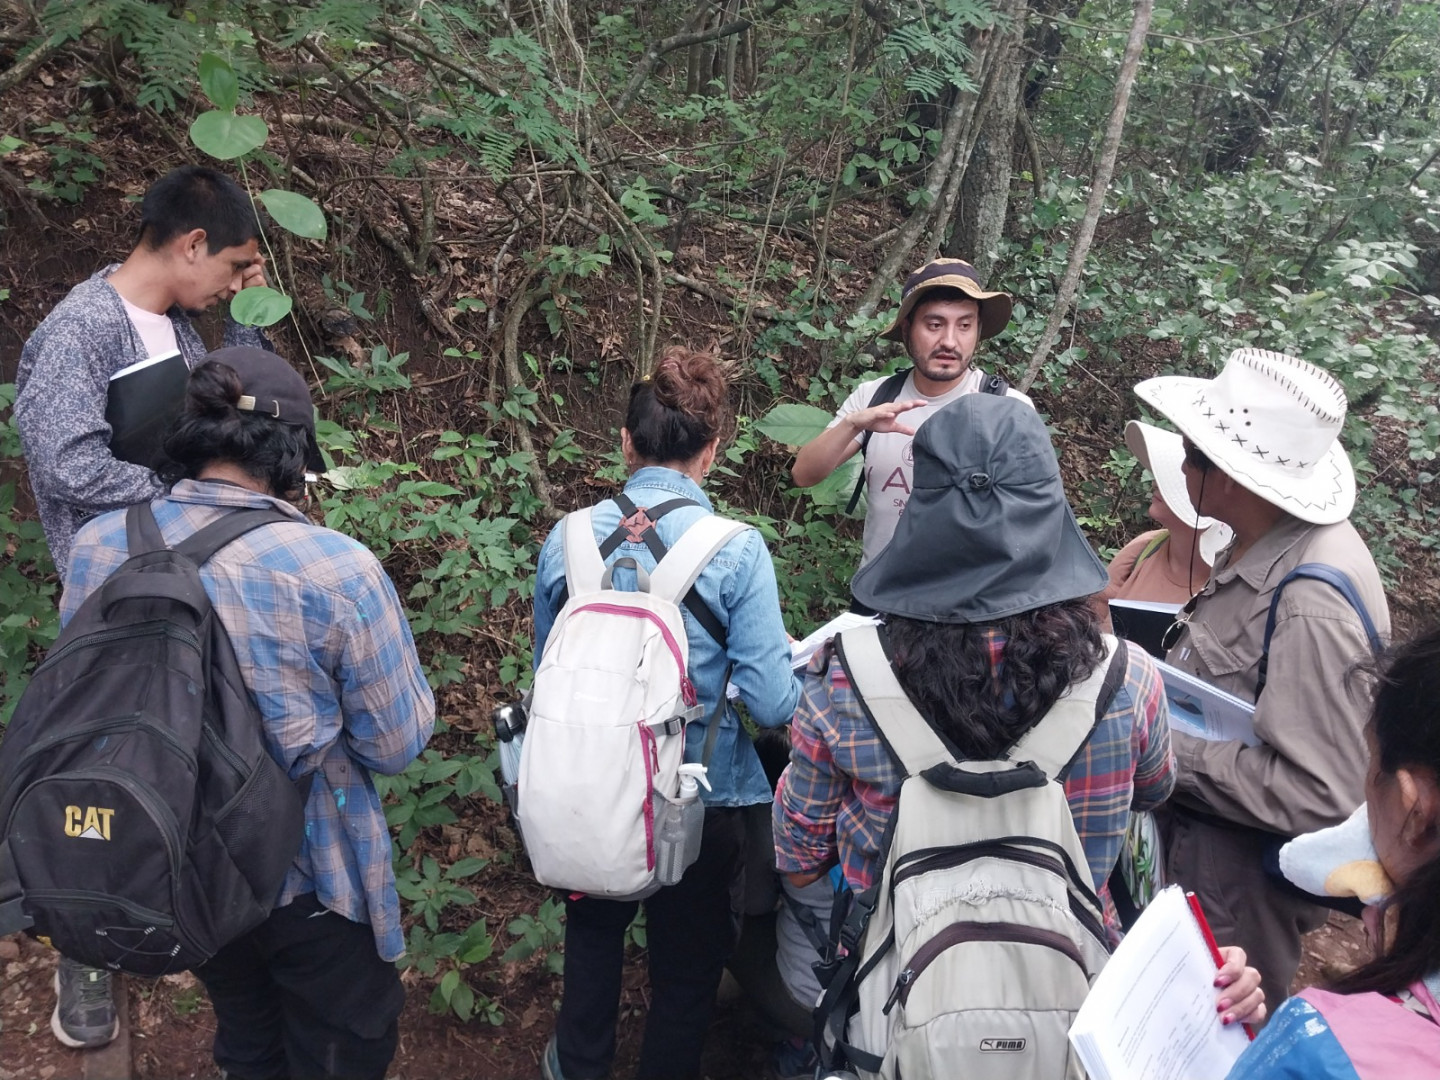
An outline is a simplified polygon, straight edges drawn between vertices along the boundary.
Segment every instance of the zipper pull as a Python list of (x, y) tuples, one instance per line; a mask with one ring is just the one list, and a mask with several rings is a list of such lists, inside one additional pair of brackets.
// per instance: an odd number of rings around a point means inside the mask
[(902, 995), (908, 997), (907, 989), (916, 977), (915, 971), (908, 967), (899, 974), (895, 985), (884, 1006), (882, 1011), (887, 1017)]
[(698, 695), (693, 684), (686, 673), (681, 673), (681, 688), (682, 698), (685, 704), (690, 707), (694, 707), (698, 702)]

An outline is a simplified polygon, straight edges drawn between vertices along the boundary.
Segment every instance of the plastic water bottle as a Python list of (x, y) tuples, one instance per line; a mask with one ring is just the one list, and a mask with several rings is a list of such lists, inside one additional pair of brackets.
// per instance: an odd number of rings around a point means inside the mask
[(680, 792), (674, 801), (665, 800), (657, 833), (657, 881), (666, 886), (678, 883), (686, 870), (698, 857), (703, 830), (704, 807), (698, 796), (700, 783), (710, 790), (705, 765), (694, 763), (679, 766)]
[(503, 792), (513, 814), (517, 808), (517, 788), (521, 754), (528, 717), (524, 701), (499, 705), (492, 713), (499, 750)]

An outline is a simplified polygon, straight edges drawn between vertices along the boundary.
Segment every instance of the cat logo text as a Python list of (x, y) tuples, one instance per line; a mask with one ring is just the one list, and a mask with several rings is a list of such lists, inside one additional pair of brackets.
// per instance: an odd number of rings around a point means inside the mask
[(65, 808), (65, 835), (72, 837), (107, 841), (111, 840), (111, 820), (114, 813), (114, 809), (99, 807), (81, 807), (72, 805)]

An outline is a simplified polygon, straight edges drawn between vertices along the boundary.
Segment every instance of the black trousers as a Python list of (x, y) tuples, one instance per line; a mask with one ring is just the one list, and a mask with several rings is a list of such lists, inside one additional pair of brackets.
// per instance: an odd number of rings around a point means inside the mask
[(398, 1046), (398, 1018), (405, 999), (394, 963), (379, 959), (370, 926), (357, 923), (325, 909), (311, 892), (274, 911), (264, 923), (227, 946), (195, 971), (211, 998), (218, 1023), (213, 1048), (216, 1063), (237, 1080), (382, 1080)]
[[(643, 1080), (676, 1080), (699, 1075), (702, 1051), (720, 978), (736, 933), (730, 893), (744, 852), (745, 808), (711, 808), (706, 810), (700, 855), (678, 884), (664, 889), (645, 900), (651, 998), (637, 1076)], [(563, 995), (556, 1031), (560, 1065), (566, 1080), (592, 1080), (606, 1076), (615, 1053), (625, 931), (638, 909), (638, 903), (587, 898), (567, 899)]]

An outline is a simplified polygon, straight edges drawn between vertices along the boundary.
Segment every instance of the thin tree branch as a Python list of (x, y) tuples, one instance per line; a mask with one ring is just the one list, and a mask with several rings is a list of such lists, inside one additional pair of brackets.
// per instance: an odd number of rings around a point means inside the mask
[(465, 78), (495, 97), (508, 97), (507, 92), (488, 76), (473, 67), (436, 51), (423, 42), (395, 29), (377, 26), (373, 31), (377, 36), (416, 56), (424, 58)]
[(1023, 136), (1030, 159), (1034, 196), (1037, 203), (1043, 198), (1043, 162), (1039, 142), (1028, 112), (1021, 101), (1017, 108), (1017, 122)]
[[(528, 271), (519, 286), (516, 298), (508, 305), (503, 323), (502, 352), (506, 377), (513, 388), (525, 385), (520, 367), (518, 338), (520, 323), (531, 308), (550, 293), (552, 289), (542, 286), (534, 289), (530, 288), (540, 270), (536, 267)], [(515, 418), (513, 428), (522, 451), (528, 454), (533, 462), (532, 483), (536, 496), (543, 505), (545, 513), (554, 521), (564, 516), (556, 503), (550, 486), (546, 478), (542, 462), (529, 428), (521, 418)]]
[(29, 53), (0, 74), (0, 95), (25, 80), (36, 70), (67, 46), (88, 34), (99, 23), (100, 15), (98, 9), (86, 17), (77, 36), (55, 34), (39, 44)]
[(970, 91), (958, 95), (947, 116), (942, 130), (939, 151), (932, 162), (919, 200), (910, 216), (902, 226), (856, 310), (859, 318), (868, 318), (873, 314), (890, 283), (894, 280), (901, 265), (910, 254), (938, 207), (941, 193), (955, 161), (962, 137), (974, 113), (978, 96)]
[(771, 0), (757, 12), (711, 28), (699, 29), (710, 7), (710, 0), (700, 0), (687, 19), (681, 32), (651, 44), (634, 67), (620, 96), (610, 110), (610, 114), (598, 122), (603, 129), (622, 117), (638, 96), (644, 84), (658, 65), (661, 57), (675, 50), (738, 34), (752, 27), (758, 19), (766, 17), (787, 6), (793, 0)]
[(1028, 391), (1048, 356), (1063, 321), (1069, 313), (1078, 288), (1086, 256), (1091, 245), (1114, 169), (1128, 106), (1153, 9), (1153, 0), (1137, 0), (1130, 34), (1117, 80), (1112, 110), (1092, 182), (1089, 200), (1070, 254), (1070, 258), (1048, 321), (1019, 385), (1021, 392)]

